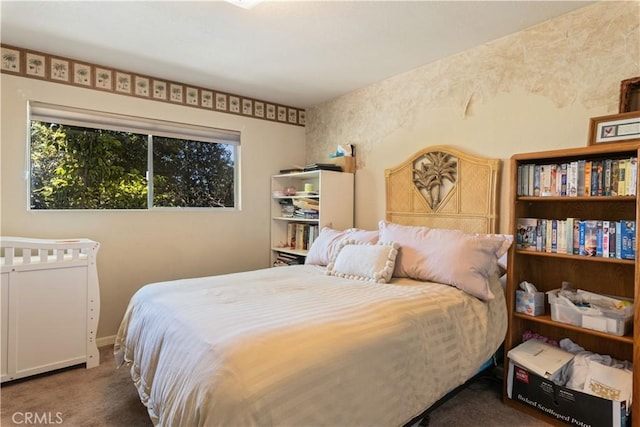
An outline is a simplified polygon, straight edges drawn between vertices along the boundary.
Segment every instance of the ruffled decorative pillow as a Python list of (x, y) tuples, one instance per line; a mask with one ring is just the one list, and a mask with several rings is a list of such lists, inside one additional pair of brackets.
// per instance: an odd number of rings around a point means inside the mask
[(352, 279), (380, 283), (388, 283), (393, 274), (396, 259), (398, 252), (399, 244), (392, 242), (384, 243), (370, 244), (350, 239), (343, 241), (340, 245), (339, 250), (334, 260), (327, 265), (326, 274)]
[(348, 239), (355, 240), (362, 242), (375, 244), (378, 240), (378, 230), (370, 231), (353, 228), (341, 231), (333, 229), (329, 227), (323, 227), (318, 236), (310, 247), (305, 259), (305, 264), (326, 266), (335, 258), (338, 252), (340, 245), (343, 241)]

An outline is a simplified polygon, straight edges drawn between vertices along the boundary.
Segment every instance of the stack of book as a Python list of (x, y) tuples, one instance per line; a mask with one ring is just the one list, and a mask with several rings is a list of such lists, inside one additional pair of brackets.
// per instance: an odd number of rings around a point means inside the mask
[(309, 164), (304, 167), (304, 171), (326, 170), (336, 171), (340, 172), (342, 171), (342, 167), (338, 165), (330, 163), (311, 163), (313, 164)]
[(540, 252), (569, 254), (578, 255), (632, 260), (636, 260), (636, 224), (634, 220), (609, 221), (605, 220), (581, 220), (577, 218), (555, 219), (527, 218), (518, 218), (517, 225), (516, 248), (523, 250), (528, 250)]
[(566, 196), (570, 197), (585, 196), (634, 196), (637, 192), (637, 156), (619, 159), (598, 159), (578, 160), (566, 163), (556, 164), (519, 164), (518, 169), (518, 181), (517, 192), (518, 196), (533, 197)]
[(274, 267), (283, 266), (293, 265), (304, 264), (304, 257), (292, 254), (282, 252), (278, 252), (278, 255), (274, 263)]
[(294, 217), (298, 218), (311, 219), (319, 219), (319, 199), (303, 198), (300, 199), (294, 199), (293, 201), (294, 207), (295, 205)]
[(302, 250), (308, 250), (319, 234), (319, 228), (318, 224), (294, 223), (289, 223), (287, 226), (287, 246), (289, 249)]

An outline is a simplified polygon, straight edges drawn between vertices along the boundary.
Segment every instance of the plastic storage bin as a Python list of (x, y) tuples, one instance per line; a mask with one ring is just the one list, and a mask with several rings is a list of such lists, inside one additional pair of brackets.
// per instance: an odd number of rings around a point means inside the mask
[[(548, 291), (547, 295), (551, 310), (551, 318), (555, 321), (595, 330), (602, 332), (620, 336), (627, 334), (631, 329), (633, 325), (633, 316), (634, 308), (632, 303), (618, 309), (599, 308), (587, 307), (580, 307), (576, 305), (569, 299), (559, 294), (561, 290), (556, 290)], [(621, 299), (617, 299), (584, 291), (578, 291), (578, 295), (581, 295), (585, 301), (593, 300), (614, 302), (617, 301), (628, 301)]]

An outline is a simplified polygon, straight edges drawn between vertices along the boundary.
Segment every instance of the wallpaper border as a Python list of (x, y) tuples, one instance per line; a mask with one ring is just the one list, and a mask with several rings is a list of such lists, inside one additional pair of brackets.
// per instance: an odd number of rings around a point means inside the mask
[(1, 63), (0, 72), (14, 75), (84, 88), (109, 92), (116, 94), (232, 114), (264, 120), (305, 127), (306, 123), (306, 111), (302, 109), (197, 86), (90, 63), (84, 61), (3, 44), (1, 44)]

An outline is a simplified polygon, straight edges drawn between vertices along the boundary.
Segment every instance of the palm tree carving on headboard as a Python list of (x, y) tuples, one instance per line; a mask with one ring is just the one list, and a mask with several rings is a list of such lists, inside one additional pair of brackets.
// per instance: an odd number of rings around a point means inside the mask
[(424, 155), (420, 165), (416, 162), (413, 170), (414, 174), (413, 182), (419, 190), (426, 190), (420, 193), (424, 195), (431, 209), (435, 211), (442, 200), (442, 195), (446, 180), (455, 185), (457, 174), (457, 159), (448, 153), (440, 152), (429, 152)]

